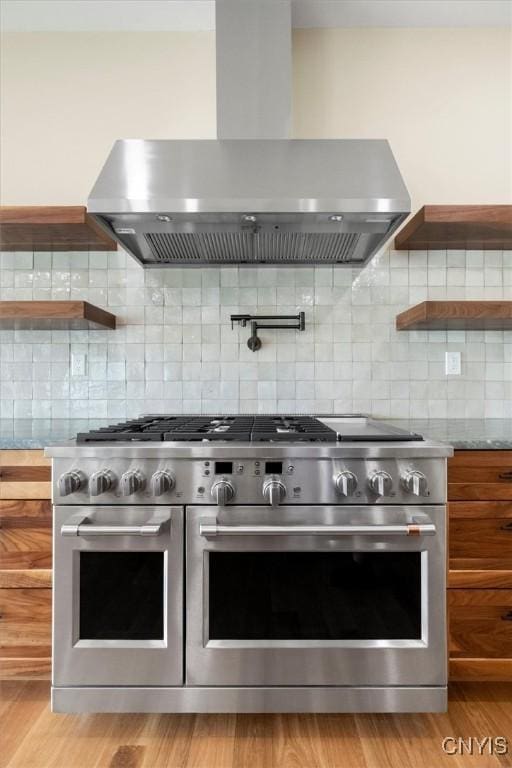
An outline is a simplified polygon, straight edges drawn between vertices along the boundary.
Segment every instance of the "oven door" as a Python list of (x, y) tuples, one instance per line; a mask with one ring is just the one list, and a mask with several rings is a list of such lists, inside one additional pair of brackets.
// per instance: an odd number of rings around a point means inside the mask
[(187, 507), (187, 624), (186, 681), (188, 685), (298, 686), (303, 685), (446, 685), (445, 567), (445, 507), (325, 507), (313, 506), (268, 508), (264, 507)]
[(54, 600), (52, 680), (54, 686), (86, 685), (181, 685), (183, 680), (183, 553), (183, 509), (179, 507), (73, 507), (55, 507), (54, 532)]

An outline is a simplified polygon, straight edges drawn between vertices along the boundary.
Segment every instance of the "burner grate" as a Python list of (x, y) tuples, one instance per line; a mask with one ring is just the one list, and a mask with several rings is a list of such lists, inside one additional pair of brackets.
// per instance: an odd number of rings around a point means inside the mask
[(178, 441), (250, 441), (254, 417), (227, 416), (207, 417), (196, 417), (165, 432), (163, 440)]
[(336, 442), (337, 436), (335, 431), (313, 417), (301, 416), (278, 416), (276, 417), (263, 417), (255, 419), (252, 435), (252, 442), (279, 442), (283, 441), (304, 442)]
[(222, 441), (263, 442), (335, 442), (337, 433), (311, 416), (235, 416), (149, 416), (113, 425), (77, 435), (77, 443), (117, 441), (199, 441), (218, 442)]
[(78, 433), (77, 438), (77, 443), (97, 442), (106, 441), (162, 441), (165, 430), (174, 428), (180, 423), (191, 420), (189, 418), (176, 416), (177, 417), (145, 417), (125, 422), (104, 427), (85, 433)]

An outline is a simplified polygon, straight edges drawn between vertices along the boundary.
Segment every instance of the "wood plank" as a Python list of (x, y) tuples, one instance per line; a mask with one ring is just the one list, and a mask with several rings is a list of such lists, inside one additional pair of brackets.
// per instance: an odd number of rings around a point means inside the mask
[[(160, 715), (155, 717), (151, 727), (146, 719), (142, 721), (142, 728), (139, 743), (143, 740), (146, 750), (144, 768), (161, 768), (181, 768), (186, 765), (188, 753), (197, 717), (193, 715), (182, 716)], [(101, 768), (110, 759), (112, 754), (118, 754), (118, 721), (116, 720), (114, 726), (114, 731), (110, 733), (111, 739), (102, 739), (102, 748), (98, 755), (98, 759), (95, 768)], [(253, 763), (252, 768), (258, 768), (258, 763)]]
[[(0, 658), (10, 659), (21, 658), (46, 658), (51, 657), (51, 617), (44, 622), (37, 623), (16, 621), (2, 623), (2, 631), (5, 635), (0, 644)], [(26, 642), (26, 634), (30, 634), (30, 642)], [(19, 590), (9, 590), (13, 593)]]
[(18, 529), (0, 529), (0, 570), (8, 570), (47, 569), (52, 567), (52, 534), (51, 529), (43, 528), (37, 528), (29, 529), (22, 528)]
[(512, 485), (512, 462), (507, 465), (484, 467), (453, 466), (449, 468), (448, 475), (448, 483), (508, 483)]
[(38, 301), (33, 300), (29, 301), (0, 301), (0, 327), (6, 329), (100, 329), (104, 328), (115, 329), (116, 325), (115, 315), (103, 309), (84, 301)]
[(457, 588), (476, 589), (481, 588), (512, 589), (512, 568), (509, 570), (470, 570), (472, 569), (457, 570), (450, 568), (448, 575), (448, 588)]
[(117, 244), (97, 223), (87, 212), (85, 206), (1, 206), (0, 211), (0, 250), (25, 251), (29, 250), (50, 251), (82, 251), (86, 250), (109, 251), (117, 251)]
[[(51, 635), (52, 593), (51, 589), (0, 589), (0, 657), (8, 656), (21, 658), (35, 656), (51, 656)], [(39, 652), (35, 654), (26, 650), (35, 646), (43, 647), (44, 653)], [(5, 649), (11, 649), (7, 653)]]
[(461, 519), (512, 518), (512, 502), (506, 501), (480, 501), (458, 502), (450, 501), (448, 504), (449, 519)]
[(395, 250), (401, 250), (494, 249), (512, 249), (512, 205), (425, 205), (405, 224), (395, 238)]
[[(321, 768), (329, 762), (317, 728), (318, 719), (309, 717), (304, 714), (290, 714), (276, 716), (273, 743), (273, 756), (276, 764), (291, 767), (304, 765), (313, 768)], [(352, 755), (347, 749), (347, 759), (351, 759)]]
[(493, 659), (476, 658), (450, 659), (449, 664), (449, 679), (452, 681), (474, 681), (479, 683), (493, 681), (497, 682), (502, 681), (508, 681), (512, 682), (512, 659), (508, 658), (502, 659), (497, 658)]
[(449, 562), (450, 570), (470, 570), (470, 569), (493, 572), (494, 571), (511, 571), (510, 557), (503, 557), (481, 558), (480, 557), (462, 558), (450, 557)]
[(13, 569), (9, 570), (0, 570), (0, 589), (17, 589), (22, 588), (43, 589), (52, 587), (52, 569), (34, 569), (30, 570)]
[(448, 483), (448, 497), (449, 501), (468, 501), (473, 500), (477, 501), (490, 500), (512, 500), (512, 484), (502, 483)]
[(0, 499), (8, 500), (23, 499), (31, 500), (44, 499), (51, 499), (51, 482), (26, 482), (22, 483), (16, 482), (0, 482)]
[(423, 330), (495, 330), (512, 328), (512, 301), (489, 301), (447, 300), (434, 301), (429, 300), (409, 308), (396, 316), (396, 327), (397, 331)]
[[(504, 589), (484, 589), (476, 590), (454, 589), (448, 591), (447, 601), (449, 607), (457, 606), (492, 607), (498, 606), (505, 611), (512, 610), (512, 590)], [(512, 621), (510, 625), (512, 629)]]
[[(318, 737), (317, 741), (322, 745), (322, 757), (324, 761), (323, 766), (345, 766), (352, 768), (364, 768), (366, 764), (366, 759), (358, 725), (357, 715), (347, 713), (342, 716), (328, 714), (324, 715), (315, 715), (317, 725)], [(340, 751), (342, 744), (345, 753), (342, 758)]]
[(0, 482), (4, 482), (49, 481), (51, 480), (51, 467), (45, 466), (18, 466), (0, 466)]
[(273, 757), (275, 732), (274, 719), (262, 714), (257, 714), (244, 717), (236, 716), (236, 722), (234, 744), (233, 763), (241, 768), (257, 768), (272, 765)]
[(224, 768), (228, 765), (233, 765), (234, 743), (236, 716), (231, 714), (225, 714), (213, 715), (207, 714), (196, 718), (187, 756), (187, 764), (196, 768), (201, 768), (206, 765), (210, 768)]
[(512, 450), (465, 450), (457, 449), (452, 457), (448, 458), (448, 473), (451, 468), (460, 466), (475, 467), (500, 466), (504, 465), (512, 467)]
[[(0, 622), (7, 621), (11, 619), (33, 620), (36, 623), (46, 621), (51, 614), (51, 589), (39, 589), (19, 588), (17, 589), (0, 589)], [(4, 637), (0, 637), (1, 643)]]
[(50, 500), (20, 500), (11, 499), (7, 500), (0, 500), (0, 528), (4, 529), (9, 528), (31, 528), (35, 527), (39, 528), (52, 526), (52, 508)]
[(512, 658), (512, 590), (502, 589), (449, 589), (447, 594), (449, 618), (449, 651), (450, 659), (459, 658)]
[[(0, 682), (0, 699), (2, 703), (1, 715), (2, 719), (2, 731), (0, 757), (0, 768), (7, 768), (13, 755), (20, 747), (26, 735), (48, 708), (49, 692), (49, 683), (45, 681), (35, 681), (27, 682), (11, 680)], [(33, 763), (32, 768), (36, 768)]]
[(453, 558), (469, 558), (473, 557), (481, 559), (488, 557), (509, 558), (512, 570), (512, 521), (508, 519), (456, 519), (449, 520), (449, 556)]
[[(432, 726), (428, 715), (424, 714), (395, 715), (391, 716), (384, 714), (357, 714), (356, 718), (357, 730), (367, 768), (435, 768), (446, 765), (442, 751), (439, 746), (442, 741)], [(436, 718), (444, 723), (438, 727), (449, 733), (454, 732), (449, 724), (449, 714), (444, 714)], [(344, 761), (338, 747), (337, 754), (338, 761), (334, 763), (335, 768), (350, 768), (350, 763)], [(453, 757), (452, 768), (461, 768)]]
[[(133, 714), (128, 717), (121, 715), (109, 717), (108, 738), (104, 738), (104, 732), (100, 734), (101, 738), (97, 738), (98, 728), (80, 718), (75, 718), (75, 732), (78, 727), (78, 736), (88, 751), (88, 763), (95, 768), (149, 768), (153, 765), (157, 768), (167, 765), (171, 768), (177, 768), (183, 764), (181, 760), (182, 754), (184, 759), (190, 743), (192, 728), (195, 722), (195, 716), (181, 718), (170, 716)], [(168, 733), (172, 742), (168, 752), (170, 759), (168, 763), (156, 761), (155, 756)], [(75, 741), (70, 756), (71, 762), (75, 763), (81, 760), (80, 744)], [(55, 768), (62, 762), (64, 754), (56, 755)], [(177, 739), (176, 750), (173, 749), (172, 739), (175, 735)], [(91, 742), (96, 742), (94, 750), (90, 749)]]
[[(444, 754), (441, 744), (446, 736), (510, 736), (512, 709), (510, 685), (497, 683), (455, 683), (450, 686), (449, 712), (428, 714), (260, 715), (213, 716), (209, 715), (54, 715), (49, 710), (49, 683), (8, 681), (2, 684), (2, 768), (126, 768), (212, 768), (221, 764), (221, 768), (343, 768), (460, 768), (473, 764), (484, 768), (504, 768), (511, 763), (507, 755), (462, 756)], [(201, 760), (194, 742), (199, 732)]]
[(20, 680), (49, 680), (51, 676), (51, 658), (4, 658), (0, 657), (0, 680), (9, 680), (13, 679)]
[(24, 449), (9, 449), (5, 450), (0, 450), (0, 467), (5, 466), (42, 466), (51, 467), (51, 459), (46, 457), (43, 450), (33, 449), (24, 450)]

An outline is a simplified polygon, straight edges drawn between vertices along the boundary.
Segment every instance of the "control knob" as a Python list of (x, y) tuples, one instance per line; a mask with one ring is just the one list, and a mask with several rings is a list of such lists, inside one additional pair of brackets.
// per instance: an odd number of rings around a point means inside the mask
[(368, 484), (371, 491), (376, 495), (380, 497), (388, 496), (392, 488), (392, 477), (386, 472), (381, 470), (377, 470), (368, 478)]
[(415, 470), (410, 470), (401, 477), (402, 486), (407, 492), (416, 496), (428, 496), (428, 485), (426, 476), (422, 472)]
[(235, 494), (235, 489), (232, 483), (226, 480), (219, 480), (214, 483), (211, 489), (211, 495), (219, 506), (225, 506), (228, 502), (232, 500)]
[(143, 474), (137, 470), (130, 470), (122, 474), (120, 482), (121, 494), (124, 496), (129, 496), (139, 491), (143, 490), (146, 484), (146, 480)]
[(63, 473), (58, 480), (59, 496), (66, 496), (79, 491), (85, 484), (86, 479), (82, 472), (74, 470)]
[(263, 495), (266, 501), (273, 507), (277, 507), (284, 499), (286, 495), (286, 487), (280, 480), (270, 479), (263, 484)]
[(160, 496), (172, 490), (175, 486), (175, 478), (168, 470), (159, 470), (153, 474), (151, 481), (152, 494), (155, 496)]
[(343, 496), (347, 497), (353, 495), (357, 488), (358, 483), (356, 475), (349, 471), (341, 471), (336, 477), (334, 481), (336, 490)]
[(98, 496), (114, 488), (116, 484), (117, 479), (113, 472), (109, 470), (99, 470), (91, 475), (89, 482), (89, 490), (91, 496)]

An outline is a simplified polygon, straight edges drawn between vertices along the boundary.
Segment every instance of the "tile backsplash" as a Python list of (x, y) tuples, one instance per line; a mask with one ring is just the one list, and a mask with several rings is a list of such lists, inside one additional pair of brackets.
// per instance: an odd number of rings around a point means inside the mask
[[(512, 251), (464, 251), (396, 252), (392, 250), (377, 255), (364, 269), (337, 267), (231, 267), (195, 269), (171, 268), (144, 270), (122, 251), (111, 253), (5, 252), (1, 254), (0, 300), (83, 299), (108, 309), (118, 317), (118, 330), (70, 331), (0, 330), (0, 416), (4, 418), (93, 417), (119, 420), (150, 412), (196, 413), (233, 412), (369, 412), (376, 416), (398, 418), (512, 417), (512, 331), (396, 332), (394, 316), (405, 308), (426, 299), (512, 299)], [(256, 314), (292, 314), (305, 310), (306, 330), (261, 331), (262, 349), (254, 354), (246, 346), (249, 328), (231, 328), (229, 315), (238, 311)], [(445, 351), (461, 351), (462, 376), (445, 376)], [(86, 376), (71, 376), (72, 355), (86, 355)]]

